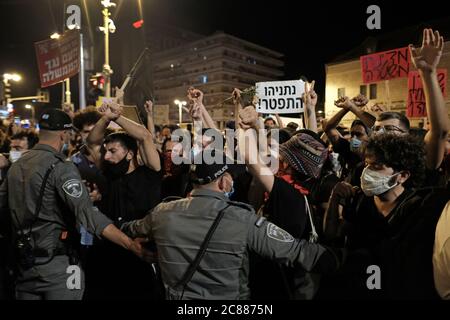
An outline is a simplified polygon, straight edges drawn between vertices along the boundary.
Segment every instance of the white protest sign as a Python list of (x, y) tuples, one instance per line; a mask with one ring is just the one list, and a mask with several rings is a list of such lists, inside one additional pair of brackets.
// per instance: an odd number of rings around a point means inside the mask
[(259, 103), (256, 105), (258, 113), (276, 113), (280, 114), (299, 113), (303, 113), (303, 104), (301, 97), (305, 90), (305, 82), (301, 80), (292, 80), (288, 81), (261, 82), (256, 83), (256, 94), (259, 99)]
[(153, 108), (153, 114), (154, 124), (162, 125), (169, 124), (169, 105), (154, 105)]

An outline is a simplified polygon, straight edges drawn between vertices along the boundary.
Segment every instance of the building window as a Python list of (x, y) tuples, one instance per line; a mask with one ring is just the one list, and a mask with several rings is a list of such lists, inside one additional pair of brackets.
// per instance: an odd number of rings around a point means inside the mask
[(377, 84), (370, 84), (370, 98), (368, 99), (377, 99)]
[(345, 88), (338, 88), (338, 98), (341, 98), (345, 96)]
[(367, 86), (365, 85), (361, 85), (360, 88), (360, 94), (365, 96), (366, 98), (367, 96)]
[(200, 78), (200, 82), (204, 84), (206, 84), (208, 81), (208, 76), (206, 75), (202, 75)]

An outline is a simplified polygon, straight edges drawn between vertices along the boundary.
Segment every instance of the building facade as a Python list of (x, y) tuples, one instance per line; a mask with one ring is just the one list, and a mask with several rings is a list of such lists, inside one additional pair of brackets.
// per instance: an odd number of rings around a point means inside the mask
[[(153, 88), (156, 105), (170, 105), (170, 123), (179, 123), (178, 106), (174, 104), (174, 99), (186, 100), (187, 89), (191, 86), (204, 91), (204, 103), (212, 117), (218, 124), (220, 128), (224, 128), (225, 122), (232, 119), (234, 109), (231, 101), (223, 104), (224, 100), (230, 97), (234, 88), (244, 89), (254, 86), (256, 82), (279, 80), (284, 74), (281, 68), (285, 65), (282, 60), (283, 55), (280, 53), (222, 32), (217, 32), (211, 35), (175, 48), (158, 52), (152, 56), (153, 70)], [(182, 115), (182, 122), (190, 121), (189, 115), (183, 110)]]
[[(399, 78), (378, 82), (371, 84), (364, 84), (362, 78), (361, 66), (359, 56), (398, 48), (405, 47), (410, 43), (414, 43), (418, 46), (421, 40), (421, 34), (422, 27), (419, 26), (413, 29), (401, 30), (377, 40), (371, 39), (363, 44), (360, 48), (356, 48), (336, 61), (326, 65), (325, 114), (326, 118), (330, 118), (334, 114), (340, 110), (334, 106), (334, 101), (343, 96), (347, 96), (351, 98), (361, 93), (365, 95), (369, 100), (369, 106), (376, 104), (382, 105), (387, 110), (406, 113), (408, 93), (408, 78)], [(450, 42), (446, 41), (443, 54), (438, 69), (446, 69), (450, 73)], [(349, 126), (355, 118), (353, 114), (347, 114), (343, 121), (344, 125)], [(410, 118), (412, 126), (418, 126), (420, 122), (424, 122), (424, 119), (418, 118)], [(450, 96), (448, 94), (445, 98), (447, 108), (450, 112)], [(450, 76), (447, 79), (447, 88), (450, 88)], [(435, 28), (441, 30), (441, 28)]]

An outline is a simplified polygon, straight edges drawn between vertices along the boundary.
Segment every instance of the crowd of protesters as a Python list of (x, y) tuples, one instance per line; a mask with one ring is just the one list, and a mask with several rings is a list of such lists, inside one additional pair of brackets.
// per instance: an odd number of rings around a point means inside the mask
[[(113, 102), (70, 113), (73, 125), (69, 145), (60, 150), (76, 167), (93, 204), (119, 228), (131, 236), (147, 236), (146, 240), (139, 240), (145, 253), (139, 257), (91, 233), (82, 226), (76, 226), (80, 233), (79, 257), (85, 273), (84, 299), (164, 299), (173, 288), (174, 278), (179, 280), (197, 255), (186, 250), (201, 250), (202, 241), (193, 244), (190, 233), (199, 232), (197, 228), (189, 228), (193, 214), (201, 209), (195, 199), (212, 195), (201, 186), (210, 186), (220, 201), (231, 202), (240, 209), (228, 214), (248, 217), (245, 223), (267, 223), (267, 235), (302, 249), (280, 248), (278, 252), (256, 230), (252, 237), (239, 244), (249, 250), (236, 248), (239, 227), (229, 229), (229, 241), (223, 230), (220, 245), (214, 244), (194, 271), (194, 279), (183, 284), (184, 298), (319, 299), (417, 299), (450, 298), (450, 125), (447, 108), (437, 78), (436, 69), (443, 51), (443, 38), (436, 32), (426, 28), (421, 48), (410, 47), (412, 63), (420, 72), (425, 94), (429, 125), (425, 134), (410, 125), (410, 121), (404, 114), (390, 111), (372, 112), (364, 95), (340, 98), (334, 103), (341, 111), (319, 123), (316, 118), (317, 95), (313, 83), (307, 85), (303, 96), (305, 129), (291, 122), (286, 127), (277, 114), (276, 119), (256, 113), (254, 104), (242, 105), (242, 92), (235, 88), (232, 94), (236, 118), (227, 122), (227, 128), (235, 129), (232, 136), (219, 130), (203, 104), (203, 92), (192, 87), (188, 89), (193, 131), (169, 125), (154, 126), (152, 101), (146, 101), (146, 126), (134, 122), (123, 115), (121, 91)], [(0, 160), (1, 180), (6, 180), (10, 167), (39, 142), (37, 130), (19, 128), (13, 122), (0, 128)], [(14, 284), (9, 258), (10, 223), (6, 214), (1, 216), (1, 253), (0, 298), (12, 298)], [(192, 160), (209, 151), (212, 155), (224, 153), (233, 160), (234, 170), (229, 174), (222, 170), (212, 179), (201, 181)], [(356, 117), (349, 129), (342, 125), (341, 119), (350, 112)], [(175, 223), (173, 211), (184, 211), (183, 222)], [(240, 263), (249, 267), (230, 267), (236, 256), (241, 256)], [(218, 210), (211, 201), (203, 210)], [(331, 255), (335, 256), (338, 267), (331, 267)], [(176, 264), (177, 259), (186, 260), (183, 264)]]

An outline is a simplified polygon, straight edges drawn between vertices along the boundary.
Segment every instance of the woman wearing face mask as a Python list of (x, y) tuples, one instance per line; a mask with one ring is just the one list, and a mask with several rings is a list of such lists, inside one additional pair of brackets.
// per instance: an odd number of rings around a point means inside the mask
[[(449, 197), (447, 189), (418, 189), (423, 181), (425, 169), (425, 152), (422, 143), (410, 136), (379, 135), (370, 139), (366, 148), (365, 167), (361, 176), (361, 189), (344, 182), (339, 183), (333, 191), (324, 221), (324, 232), (329, 242), (346, 246), (349, 250), (349, 263), (344, 267), (343, 277), (332, 279), (339, 282), (328, 287), (341, 288), (340, 295), (344, 297), (405, 299), (406, 298), (431, 298), (436, 297), (433, 284), (431, 258), (433, 247), (434, 232), (438, 217)], [(369, 290), (367, 285), (370, 274), (367, 270), (373, 264), (381, 269), (380, 282), (374, 285), (380, 286), (382, 290)]]

